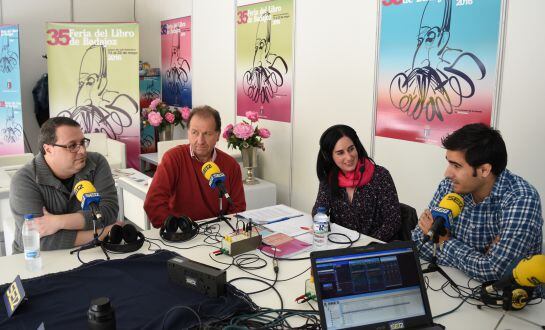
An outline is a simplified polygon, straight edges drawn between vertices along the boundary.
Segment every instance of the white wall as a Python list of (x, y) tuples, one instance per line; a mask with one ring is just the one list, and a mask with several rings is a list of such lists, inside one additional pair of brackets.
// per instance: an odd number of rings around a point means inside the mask
[(373, 1), (343, 0), (342, 8), (351, 8), (338, 14), (332, 14), (331, 1), (301, 0), (297, 2), (296, 23), (296, 52), (295, 93), (293, 153), (293, 174), (292, 205), (300, 210), (310, 211), (314, 203), (318, 188), (318, 181), (316, 175), (316, 162), (320, 136), (329, 126), (342, 123), (350, 125), (357, 131), (361, 141), (368, 151), (371, 143), (374, 73), (376, 11), (377, 3)]
[[(344, 0), (334, 4), (324, 0), (296, 0), (295, 26), (293, 118), (291, 124), (263, 121), (261, 125), (271, 129), (273, 136), (266, 143), (267, 150), (260, 155), (260, 173), (266, 179), (278, 184), (278, 201), (308, 211), (313, 204), (318, 184), (315, 172), (315, 164), (319, 136), (328, 126), (339, 123), (346, 123), (356, 128), (366, 148), (372, 148), (373, 109), (376, 39), (379, 1)], [(545, 64), (542, 60), (545, 49), (545, 40), (541, 33), (545, 28), (545, 22), (539, 15), (545, 11), (545, 1), (540, 0), (508, 1), (502, 88), (499, 107), (498, 126), (506, 139), (509, 155), (509, 168), (527, 179), (538, 189), (545, 204), (545, 178), (542, 174), (545, 161), (545, 131), (542, 127), (545, 119), (541, 96), (545, 94), (545, 85), (541, 77), (545, 71)], [(189, 15), (193, 16), (193, 104), (210, 104), (221, 112), (224, 125), (239, 119), (235, 115), (235, 1), (199, 0), (136, 0), (136, 18), (140, 25), (142, 59), (156, 67), (160, 65), (159, 20)], [(47, 65), (40, 57), (44, 52), (44, 25), (46, 21), (68, 21), (70, 17), (70, 0), (3, 0), (2, 10), (4, 23), (21, 23), (22, 86), (25, 130), (34, 142), (37, 137), (37, 126), (34, 118), (31, 94), (32, 87)], [(401, 201), (414, 206), (420, 212), (427, 204), (445, 168), (444, 151), (439, 147), (385, 138), (376, 138), (374, 145), (374, 159), (390, 170), (395, 181)], [(116, 5), (100, 0), (100, 6), (92, 6), (96, 1), (75, 0), (74, 16), (84, 20), (109, 20), (132, 19), (134, 9), (130, 0), (115, 1)]]

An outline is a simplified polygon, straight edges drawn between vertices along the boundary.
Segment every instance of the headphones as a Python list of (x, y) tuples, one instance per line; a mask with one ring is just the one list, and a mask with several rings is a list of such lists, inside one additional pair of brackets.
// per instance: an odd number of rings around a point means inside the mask
[(102, 243), (103, 247), (107, 250), (112, 252), (121, 253), (126, 253), (133, 252), (141, 248), (145, 240), (145, 236), (140, 232), (131, 224), (126, 224), (122, 226), (115, 224), (111, 229), (109, 233)]
[(497, 306), (502, 307), (505, 311), (512, 310), (522, 310), (532, 298), (534, 288), (514, 285), (504, 288), (501, 294), (488, 292), (486, 288), (496, 282), (494, 281), (487, 281), (481, 285), (481, 301), (487, 305), (492, 306)]
[[(189, 240), (193, 238), (198, 234), (199, 228), (198, 224), (188, 217), (184, 215), (177, 217), (169, 215), (163, 224), (160, 230), (160, 236), (164, 239), (170, 242), (184, 242)], [(180, 229), (180, 232), (177, 230)]]

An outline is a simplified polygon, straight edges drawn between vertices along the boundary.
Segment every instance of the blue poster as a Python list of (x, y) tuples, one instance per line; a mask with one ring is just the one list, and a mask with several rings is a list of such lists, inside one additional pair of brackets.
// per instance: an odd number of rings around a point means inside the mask
[(21, 102), (20, 77), (19, 33), (19, 29), (17, 25), (0, 25), (0, 125), (0, 155), (15, 154), (20, 154), (24, 153), (24, 147), (23, 124)]
[[(150, 104), (154, 99), (161, 98), (161, 76), (140, 76), (140, 108), (144, 109), (148, 108)], [(143, 126), (141, 125), (140, 139), (141, 149), (141, 153), (151, 153), (156, 152), (155, 129), (152, 125)]]
[(377, 86), (376, 136), (440, 145), (443, 136), (469, 123), (480, 122), (491, 125), (497, 92), (498, 68), (501, 41), (503, 0), (382, 0), (380, 4), (380, 38)]

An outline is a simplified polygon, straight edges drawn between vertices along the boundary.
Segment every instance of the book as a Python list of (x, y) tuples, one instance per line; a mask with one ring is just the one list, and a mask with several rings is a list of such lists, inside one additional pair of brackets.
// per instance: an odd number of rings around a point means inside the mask
[(264, 245), (260, 248), (264, 253), (270, 256), (281, 257), (287, 257), (295, 255), (308, 250), (312, 248), (312, 244), (307, 243), (282, 233), (273, 233), (263, 238)]

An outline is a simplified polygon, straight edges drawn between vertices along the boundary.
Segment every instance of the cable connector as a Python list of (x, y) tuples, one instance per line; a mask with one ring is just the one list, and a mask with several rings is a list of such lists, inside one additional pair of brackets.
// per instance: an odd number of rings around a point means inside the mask
[(275, 273), (278, 273), (279, 271), (278, 263), (277, 259), (273, 259), (272, 264), (273, 262), (273, 268)]

